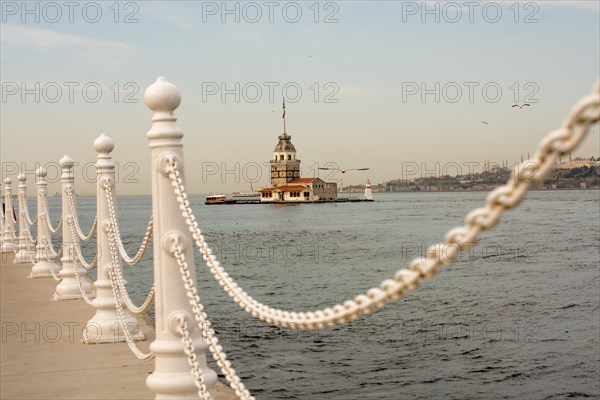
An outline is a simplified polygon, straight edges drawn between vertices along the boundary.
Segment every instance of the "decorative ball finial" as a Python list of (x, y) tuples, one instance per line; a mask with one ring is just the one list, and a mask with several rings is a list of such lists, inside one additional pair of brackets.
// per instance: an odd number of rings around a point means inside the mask
[(94, 144), (94, 149), (99, 153), (111, 153), (114, 148), (114, 141), (108, 136), (103, 133), (94, 141), (93, 146)]
[(17, 178), (19, 182), (26, 182), (26, 175), (22, 173), (20, 174), (19, 174)]
[(36, 176), (39, 178), (43, 178), (47, 176), (47, 170), (43, 167), (39, 167), (36, 171)]
[(11, 185), (12, 181), (13, 180), (9, 177), (6, 177), (4, 181), (5, 184), (7, 185)]
[(69, 168), (73, 167), (74, 163), (73, 159), (67, 155), (64, 156), (64, 157), (59, 160), (59, 164), (61, 167), (62, 168)]
[(179, 89), (173, 84), (169, 82), (163, 77), (158, 77), (156, 81), (146, 89), (144, 96), (144, 100), (147, 106), (154, 112), (162, 112), (171, 113), (181, 104), (181, 95)]

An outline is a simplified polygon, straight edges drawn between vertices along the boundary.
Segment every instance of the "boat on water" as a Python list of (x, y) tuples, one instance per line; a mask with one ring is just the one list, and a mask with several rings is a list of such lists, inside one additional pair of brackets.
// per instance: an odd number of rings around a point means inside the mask
[(232, 198), (230, 198), (224, 195), (216, 194), (208, 194), (205, 199), (205, 203), (206, 205), (217, 204), (235, 204), (236, 200)]

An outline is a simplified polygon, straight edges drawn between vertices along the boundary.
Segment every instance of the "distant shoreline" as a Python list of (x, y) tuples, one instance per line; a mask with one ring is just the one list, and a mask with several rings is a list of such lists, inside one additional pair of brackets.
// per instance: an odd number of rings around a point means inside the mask
[[(446, 193), (451, 192), (455, 193), (476, 192), (489, 192), (493, 190), (499, 186), (495, 186), (495, 187), (487, 189), (452, 190), (451, 189), (421, 190), (406, 190), (384, 191), (373, 191), (373, 194), (394, 193), (439, 193), (443, 192)], [(585, 191), (600, 190), (600, 187), (594, 187), (590, 188), (529, 188), (528, 191)], [(358, 194), (363, 192), (339, 192), (342, 194)]]
[[(413, 190), (391, 191), (383, 191), (373, 192), (373, 194), (382, 194), (405, 193), (454, 193), (477, 192), (489, 192), (497, 187), (489, 189), (454, 190), (445, 189), (443, 190)], [(530, 188), (529, 191), (595, 191), (600, 190), (600, 187), (584, 188), (558, 188), (554, 189), (546, 188)], [(119, 194), (118, 197), (150, 197), (150, 194)], [(359, 196), (363, 194), (363, 191), (358, 191), (354, 192), (338, 192), (338, 194)], [(206, 196), (208, 193), (191, 193), (190, 196)], [(96, 194), (81, 194), (80, 197), (96, 197)], [(272, 203), (264, 203), (268, 205)]]

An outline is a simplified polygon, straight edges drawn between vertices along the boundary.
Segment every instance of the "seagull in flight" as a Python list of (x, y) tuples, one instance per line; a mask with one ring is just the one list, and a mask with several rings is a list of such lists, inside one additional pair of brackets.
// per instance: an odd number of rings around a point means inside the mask
[(484, 124), (489, 125), (489, 123), (485, 121), (480, 121)]
[(331, 168), (326, 168), (320, 167), (317, 169), (324, 170), (329, 170), (340, 171), (341, 173), (345, 173), (348, 171), (359, 171), (368, 170), (371, 168), (357, 168), (349, 169)]
[(518, 107), (518, 108), (522, 108), (526, 106), (530, 106), (530, 104), (526, 103), (522, 105), (515, 104), (511, 107), (513, 108)]

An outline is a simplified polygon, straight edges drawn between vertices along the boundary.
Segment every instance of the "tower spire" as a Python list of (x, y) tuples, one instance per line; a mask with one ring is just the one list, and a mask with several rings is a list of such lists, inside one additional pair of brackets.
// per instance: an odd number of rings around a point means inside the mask
[(282, 108), (283, 112), (282, 114), (283, 124), (283, 134), (286, 135), (286, 129), (285, 112), (285, 98), (283, 98), (283, 104)]

